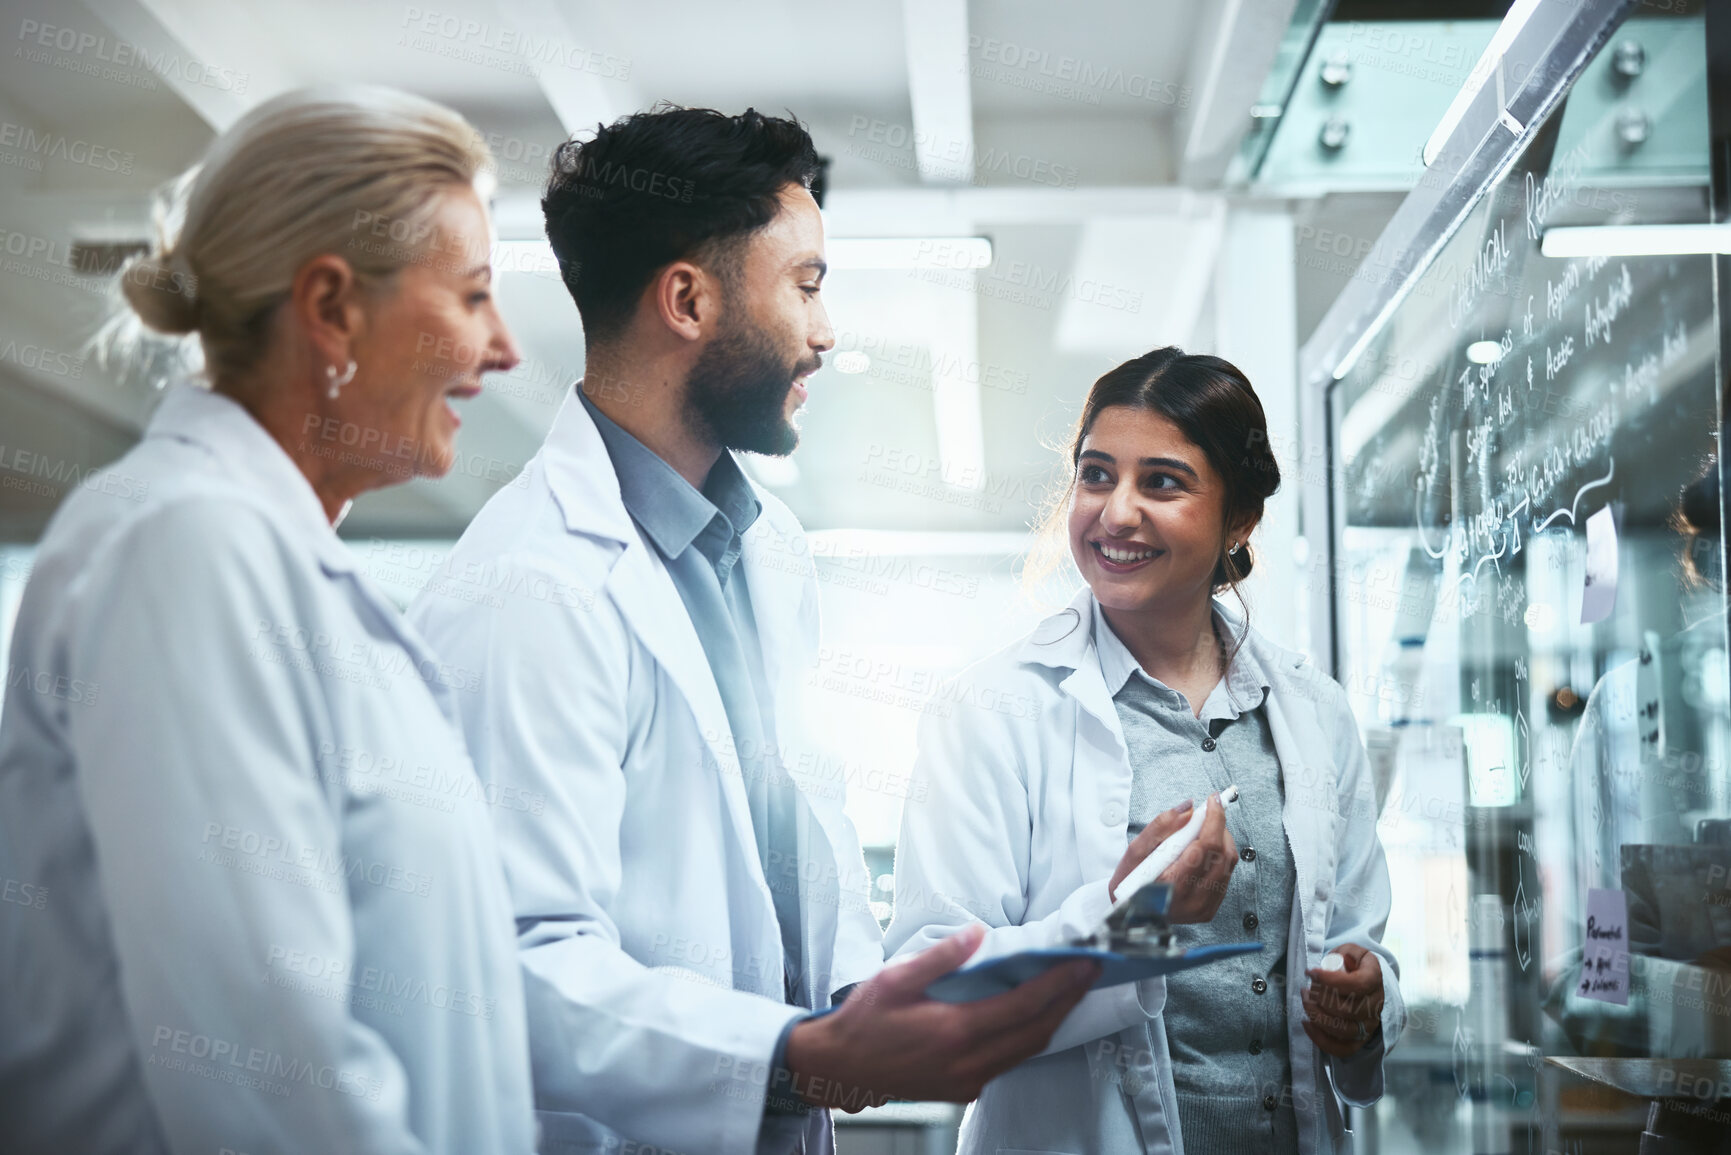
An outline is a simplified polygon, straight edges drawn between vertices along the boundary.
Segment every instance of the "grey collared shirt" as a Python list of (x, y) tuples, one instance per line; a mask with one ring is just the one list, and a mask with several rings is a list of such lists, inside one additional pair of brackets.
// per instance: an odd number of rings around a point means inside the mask
[[(1192, 1155), (1297, 1151), (1297, 1124), (1292, 1095), (1285, 999), (1285, 956), (1296, 878), (1283, 824), (1284, 786), (1264, 706), (1272, 684), (1247, 647), (1240, 648), (1196, 715), (1184, 695), (1144, 672), (1094, 602), (1093, 629), (1100, 665), (1123, 729), (1132, 769), (1130, 828), (1138, 831), (1161, 812), (1189, 798), (1200, 805), (1208, 795), (1235, 784), (1241, 795), (1226, 817), (1240, 854), (1219, 911), (1211, 923), (1176, 927), (1175, 937), (1184, 947), (1261, 940), (1265, 950), (1167, 976), (1165, 1016), (1184, 1149)], [(1230, 625), (1216, 609), (1215, 620), (1222, 637), (1231, 639)]]

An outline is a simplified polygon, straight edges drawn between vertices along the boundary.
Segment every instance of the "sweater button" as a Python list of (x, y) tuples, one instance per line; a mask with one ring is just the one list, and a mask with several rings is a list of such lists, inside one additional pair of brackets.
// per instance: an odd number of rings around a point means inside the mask
[(1209, 737), (1204, 739), (1201, 745), (1204, 751), (1211, 752), (1216, 749), (1217, 744), (1214, 738)]
[(1278, 1105), (1278, 1099), (1272, 1094), (1264, 1096), (1263, 1105), (1264, 1109), (1270, 1112), (1275, 1111)]
[(1253, 1040), (1249, 1046), (1249, 1053), (1252, 1055), (1259, 1055), (1262, 1051), (1262, 1043), (1258, 1040)]
[(1264, 978), (1258, 977), (1253, 980), (1252, 985), (1253, 992), (1260, 995), (1266, 992), (1268, 985)]
[(1241, 860), (1246, 863), (1253, 863), (1256, 858), (1256, 852), (1254, 848), (1250, 847), (1246, 847), (1241, 850)]
[(1258, 916), (1253, 912), (1249, 912), (1244, 915), (1243, 920), (1243, 925), (1246, 931), (1254, 932), (1259, 924)]

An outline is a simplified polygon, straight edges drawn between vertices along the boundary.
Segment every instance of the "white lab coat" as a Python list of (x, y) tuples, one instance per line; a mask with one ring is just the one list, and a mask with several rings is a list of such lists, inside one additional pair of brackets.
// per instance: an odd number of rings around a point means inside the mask
[[(1091, 930), (1108, 911), (1107, 884), (1125, 849), (1132, 774), (1122, 729), (1092, 641), (1092, 595), (1087, 589), (1025, 639), (965, 671), (943, 699), (953, 706), (922, 723), (915, 781), (904, 814), (895, 872), (896, 905), (885, 943), (895, 957), (917, 952), (974, 920), (989, 927), (977, 959), (1058, 943)], [(1366, 1106), (1382, 1094), (1382, 1055), (1397, 1040), (1406, 1019), (1394, 959), (1379, 943), (1391, 901), (1385, 859), (1375, 831), (1376, 803), (1363, 749), (1343, 690), (1298, 655), (1273, 645), (1252, 630), (1246, 644), (1273, 682), (1266, 710), (1285, 786), (1284, 824), (1295, 867), (1295, 898), (1288, 938), (1289, 1026), (1293, 1092), (1303, 1155), (1349, 1150), (1339, 1101)], [(990, 1082), (965, 1119), (961, 1149), (964, 1153), (1182, 1153), (1164, 1021), (1164, 979), (1092, 991), (1070, 1015), (1043, 1055)], [(1300, 975), (1345, 941), (1368, 946), (1381, 956), (1385, 995), (1382, 1042), (1343, 1062), (1322, 1056), (1301, 1029)]]
[[(542, 812), (496, 811), (525, 974), (537, 1106), (548, 1148), (618, 1152), (624, 1144), (727, 1155), (757, 1151), (770, 1056), (783, 1029), (801, 1010), (784, 1003), (782, 946), (724, 706), (694, 626), (660, 557), (628, 516), (613, 466), (593, 421), (573, 390), (537, 456), (480, 512), (409, 615), (446, 659), (480, 672), (480, 692), (464, 701), (464, 722), (476, 765), (489, 784), (545, 802)], [(803, 683), (818, 654), (816, 573), (801, 528), (784, 504), (759, 490), (763, 512), (746, 536), (741, 569), (748, 583), (785, 763), (802, 790), (799, 843), (805, 984), (815, 1008), (882, 967), (881, 935), (867, 904), (866, 873), (856, 834), (842, 810), (843, 791), (801, 736)], [(763, 1150), (791, 1150), (803, 1131), (808, 1153), (830, 1149), (828, 1113), (770, 1119)]]
[(277, 443), (236, 402), (189, 385), (167, 394), (137, 447), (72, 493), (47, 528), (19, 611), (0, 729), (0, 875), (33, 884), (42, 904), (0, 903), (0, 1146), (11, 1152), (510, 1152), (534, 1146), (528, 1050), (505, 885), (483, 795), (462, 746), (455, 705), (470, 680), (435, 660), (390, 602), (365, 579), (325, 518), (312, 487)]

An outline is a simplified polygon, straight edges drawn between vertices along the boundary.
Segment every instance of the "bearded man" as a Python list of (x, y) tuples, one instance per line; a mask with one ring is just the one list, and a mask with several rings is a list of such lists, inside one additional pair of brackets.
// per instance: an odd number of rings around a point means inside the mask
[(907, 963), (886, 970), (857, 837), (805, 731), (800, 689), (818, 657), (817, 581), (802, 529), (788, 508), (747, 480), (732, 453), (789, 454), (798, 442), (795, 416), (834, 337), (820, 296), (825, 272), (822, 219), (810, 188), (821, 167), (808, 133), (792, 119), (666, 107), (627, 117), (559, 150), (543, 203), (548, 237), (585, 328), (586, 371), (524, 475), (485, 506), (410, 613), (445, 663), (474, 675), (458, 695), (466, 738), (497, 826), (518, 924), (542, 1151), (821, 1152), (833, 1149), (829, 1114), (895, 1098), (972, 1100), (986, 1080), (1038, 1052), (1096, 975), (1075, 963), (988, 1001), (956, 1006), (925, 999), (924, 987), (968, 958), (980, 935), (971, 927)]

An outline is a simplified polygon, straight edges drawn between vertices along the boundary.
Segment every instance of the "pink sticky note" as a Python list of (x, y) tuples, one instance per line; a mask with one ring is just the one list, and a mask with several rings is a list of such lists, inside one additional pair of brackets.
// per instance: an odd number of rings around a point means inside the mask
[(1611, 507), (1605, 506), (1589, 517), (1586, 523), (1586, 543), (1585, 574), (1581, 613), (1581, 624), (1590, 624), (1603, 620), (1611, 614), (1615, 604), (1618, 580), (1618, 539)]

